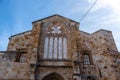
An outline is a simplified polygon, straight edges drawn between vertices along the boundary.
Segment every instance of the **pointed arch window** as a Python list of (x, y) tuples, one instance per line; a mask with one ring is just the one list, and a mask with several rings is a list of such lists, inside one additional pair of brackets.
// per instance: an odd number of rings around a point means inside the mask
[(44, 53), (43, 58), (46, 59), (67, 59), (67, 38), (63, 32), (62, 31), (60, 26), (54, 25), (56, 26), (51, 27), (49, 31), (46, 32), (46, 35), (44, 45)]
[(18, 50), (17, 51), (15, 61), (15, 62), (19, 62), (23, 63), (27, 61), (26, 60), (27, 49), (20, 49)]
[(91, 64), (90, 57), (89, 53), (84, 53), (83, 56), (83, 64), (86, 65), (90, 65)]

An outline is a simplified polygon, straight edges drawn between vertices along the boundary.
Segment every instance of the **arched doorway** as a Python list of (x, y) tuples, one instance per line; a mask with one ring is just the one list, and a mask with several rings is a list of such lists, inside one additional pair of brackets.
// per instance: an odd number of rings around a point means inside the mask
[(63, 77), (58, 74), (54, 73), (48, 75), (42, 80), (64, 80)]

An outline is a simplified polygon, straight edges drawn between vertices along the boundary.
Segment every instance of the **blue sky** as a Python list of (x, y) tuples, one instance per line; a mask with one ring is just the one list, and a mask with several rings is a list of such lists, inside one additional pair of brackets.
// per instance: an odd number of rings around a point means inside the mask
[[(48, 16), (55, 14), (59, 14), (63, 16), (67, 17), (76, 21), (79, 21), (80, 19), (83, 15), (93, 3), (96, 0), (0, 0), (0, 51), (2, 51), (6, 50), (9, 39), (8, 38), (12, 35), (26, 31), (32, 29), (32, 24), (30, 23), (36, 20), (41, 19)], [(98, 0), (96, 4), (89, 13), (80, 23), (80, 29), (87, 32), (91, 33), (96, 31), (100, 29), (104, 29), (111, 30), (113, 33), (113, 35), (119, 51), (120, 51), (120, 32), (119, 34), (120, 28), (120, 5), (119, 7), (120, 0)]]

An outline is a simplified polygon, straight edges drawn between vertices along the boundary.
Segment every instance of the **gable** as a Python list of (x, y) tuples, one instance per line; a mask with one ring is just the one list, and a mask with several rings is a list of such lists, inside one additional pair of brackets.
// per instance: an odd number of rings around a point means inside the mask
[(76, 24), (79, 25), (79, 22), (73, 20), (62, 16), (57, 14), (47, 17), (44, 18), (39, 20), (33, 21), (32, 24), (36, 23), (37, 22), (44, 21), (50, 19), (54, 18), (52, 17), (57, 17), (68, 21)]

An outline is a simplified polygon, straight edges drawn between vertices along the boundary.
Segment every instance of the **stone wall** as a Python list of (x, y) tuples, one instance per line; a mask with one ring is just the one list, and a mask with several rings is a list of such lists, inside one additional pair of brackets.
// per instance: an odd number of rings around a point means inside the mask
[(0, 61), (2, 59), (3, 55), (4, 54), (0, 52)]
[[(106, 79), (107, 80), (114, 80), (118, 79), (119, 80), (119, 78), (117, 76), (120, 72), (119, 69), (119, 67), (116, 67), (116, 69), (112, 67), (110, 67), (116, 63), (113, 62), (113, 58), (112, 58), (111, 59), (111, 54), (111, 53), (115, 54), (113, 55), (112, 56), (115, 60), (115, 56), (113, 56), (117, 54), (118, 55), (120, 55), (117, 50), (114, 40), (113, 36), (112, 35), (111, 31), (109, 31), (101, 29), (102, 30), (96, 31), (97, 32), (91, 34), (84, 32), (81, 31), (80, 33), (81, 39), (83, 43), (81, 43), (85, 46), (81, 49), (90, 50), (91, 52), (91, 54), (93, 59), (93, 63), (100, 72), (98, 70), (97, 74), (99, 75), (101, 71), (101, 75), (102, 74), (100, 78), (102, 80)], [(117, 75), (116, 74), (115, 70), (117, 69)], [(115, 65), (118, 66), (118, 64)], [(115, 53), (112, 52), (117, 52)], [(91, 69), (90, 71), (92, 71)]]
[(33, 31), (29, 30), (31, 31), (29, 31), (19, 34), (12, 36), (10, 38), (8, 46), (7, 51), (16, 51), (20, 49), (27, 49), (27, 54), (25, 54), (26, 58), (26, 63), (30, 63), (28, 64), (32, 63), (36, 63), (36, 55), (37, 51), (36, 53), (37, 49), (36, 45), (37, 45), (35, 41), (34, 40), (36, 39), (33, 33)]
[(56, 73), (60, 75), (65, 79), (63, 80), (73, 80), (72, 77), (73, 70), (70, 68), (56, 68), (58, 67), (54, 68), (50, 67), (46, 68), (47, 67), (42, 67), (37, 70), (41, 72), (37, 72), (40, 74), (37, 74), (37, 75), (40, 80), (44, 80), (42, 79), (48, 75), (53, 74), (51, 73)]
[[(53, 27), (55, 26), (53, 25), (57, 25), (60, 26), (63, 32), (62, 34), (67, 37), (67, 45), (68, 43), (67, 47), (69, 55), (68, 53), (67, 55), (67, 59), (69, 60), (71, 60), (71, 56), (75, 51), (76, 53), (76, 41), (78, 34), (79, 36), (78, 24), (74, 22), (64, 18), (62, 18), (58, 16), (55, 16), (41, 21), (39, 21), (33, 24), (34, 25), (33, 28), (34, 31), (34, 28), (39, 28), (39, 27), (41, 28), (39, 41), (39, 55), (38, 55), (40, 62), (38, 62), (40, 66), (38, 67), (37, 68), (37, 72), (36, 74), (38, 78), (39, 76), (40, 80), (49, 74), (52, 73), (57, 72), (55, 73), (60, 73), (60, 74), (65, 76), (66, 79), (64, 80), (71, 80), (72, 78), (73, 73), (73, 69), (71, 68), (69, 70), (68, 66), (71, 67), (72, 67), (72, 66), (71, 63), (72, 65), (71, 61), (69, 62), (55, 59), (57, 60), (52, 59), (54, 60), (52, 60), (44, 61), (43, 55), (44, 53), (44, 45), (45, 37), (46, 37), (45, 35), (50, 28)], [(37, 29), (36, 32), (39, 32), (39, 29)], [(38, 26), (41, 24), (43, 26)], [(52, 68), (53, 67), (55, 68)], [(60, 72), (61, 71), (63, 72)]]
[[(90, 34), (83, 31), (81, 31), (78, 29), (79, 23), (73, 21), (63, 17), (59, 16), (52, 16), (54, 17), (49, 17), (42, 20), (33, 22), (33, 26), (32, 30), (27, 31), (16, 35), (11, 36), (9, 42), (7, 50), (5, 54), (4, 55), (0, 53), (0, 79), (10, 79), (25, 80), (29, 79), (34, 80), (34, 78), (36, 75), (40, 77), (40, 80), (49, 74), (54, 73), (58, 73), (64, 77), (65, 79), (66, 80), (72, 80), (72, 79), (74, 72), (73, 70), (74, 66), (73, 62), (78, 59), (78, 53), (80, 53), (81, 70), (83, 70), (82, 73), (83, 74), (87, 76), (94, 76), (98, 77), (99, 80), (119, 80), (120, 78), (120, 53), (119, 53), (115, 44), (113, 36), (111, 31), (103, 30), (104, 29), (99, 30), (94, 33)], [(68, 52), (68, 62), (64, 60), (66, 62), (60, 62), (58, 59), (57, 61), (53, 60), (49, 61), (50, 60), (45, 61), (43, 58), (44, 50), (44, 45), (45, 33), (49, 28), (53, 26), (54, 25), (61, 25), (62, 27), (62, 29), (66, 36), (68, 40), (67, 44)], [(23, 48), (27, 50), (27, 52), (25, 55), (26, 60), (24, 63), (18, 62), (14, 62), (16, 57), (17, 53), (12, 53), (10, 52), (15, 52), (20, 49), (24, 49)], [(84, 51), (88, 51), (90, 54), (92, 60), (92, 64), (90, 65), (83, 65), (82, 62), (82, 54)], [(69, 65), (69, 68), (65, 68), (68, 67)]]
[(116, 75), (113, 71), (115, 70), (110, 66), (113, 64), (111, 58), (110, 59), (110, 54), (109, 50), (117, 51), (117, 49), (111, 32), (112, 31), (100, 30), (92, 34), (92, 38), (94, 43), (93, 42), (94, 46), (93, 50), (94, 48), (93, 53), (94, 54), (96, 55), (93, 55), (93, 58), (95, 62), (96, 65), (97, 63), (97, 65), (101, 71), (102, 75), (102, 78), (105, 78), (111, 80), (116, 80), (117, 78), (116, 79)]
[(120, 79), (120, 75), (119, 77), (120, 73), (120, 53), (119, 53), (115, 51), (112, 51), (110, 52), (111, 64), (112, 62), (111, 66), (113, 69), (113, 74), (114, 72), (118, 80)]
[(28, 80), (30, 76), (29, 69), (29, 67), (27, 63), (21, 63), (15, 62), (11, 62), (4, 60), (0, 60), (0, 80), (2, 79), (3, 80), (3, 79), (6, 80), (17, 80), (15, 79), (20, 80)]

